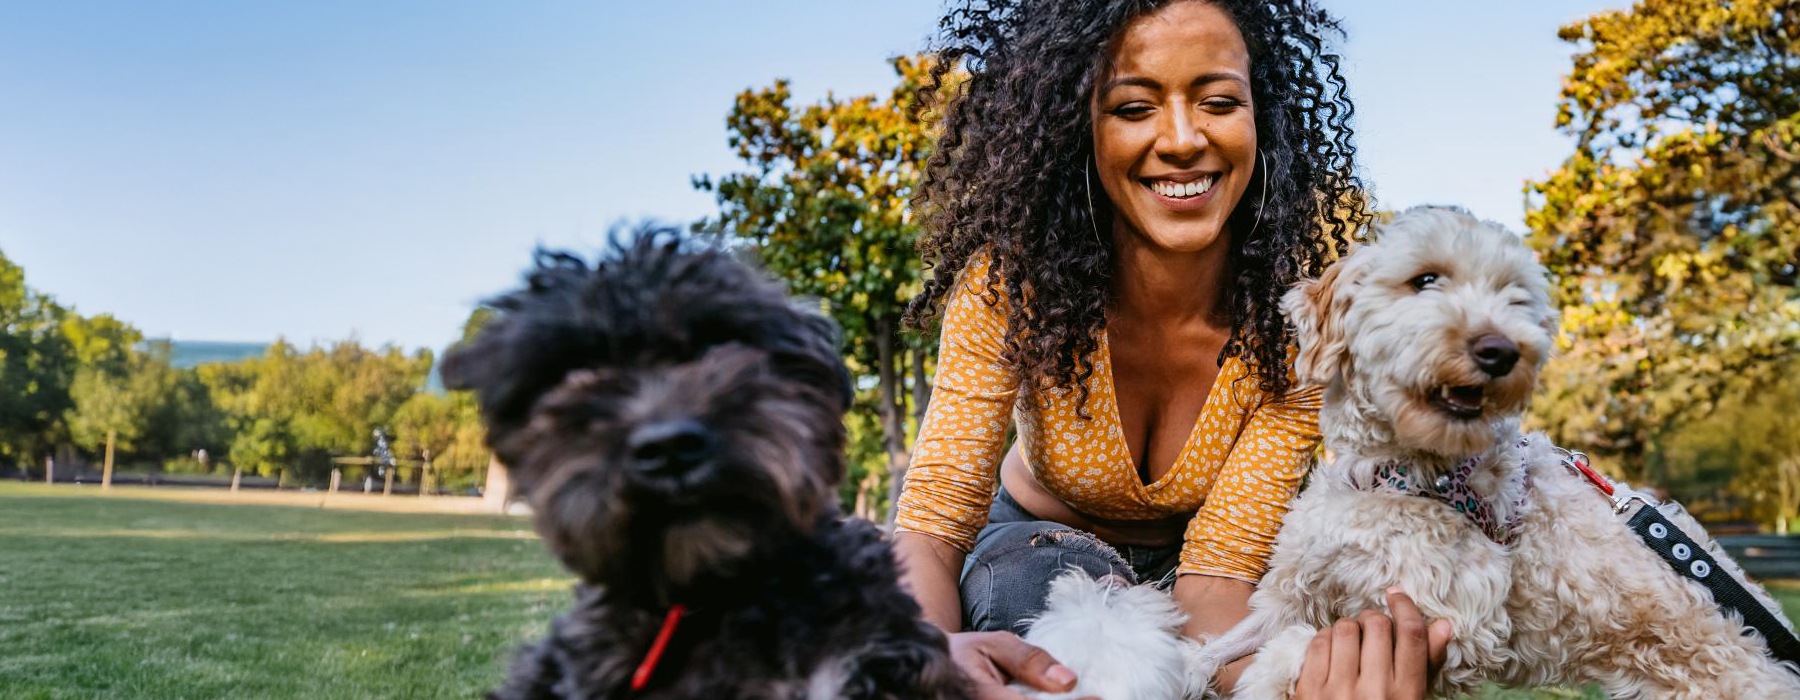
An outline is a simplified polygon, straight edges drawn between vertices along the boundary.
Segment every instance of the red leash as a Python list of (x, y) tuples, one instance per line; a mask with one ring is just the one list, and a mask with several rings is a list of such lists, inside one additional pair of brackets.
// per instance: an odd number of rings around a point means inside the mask
[(1590, 468), (1587, 456), (1578, 452), (1573, 454), (1571, 461), (1572, 466), (1591, 483), (1608, 497), (1612, 497), (1615, 490), (1611, 483)]
[(685, 607), (680, 604), (674, 604), (670, 608), (660, 629), (644, 659), (637, 667), (631, 679), (630, 688), (633, 692), (642, 690), (648, 683), (657, 665), (665, 651), (677, 625), (686, 612)]

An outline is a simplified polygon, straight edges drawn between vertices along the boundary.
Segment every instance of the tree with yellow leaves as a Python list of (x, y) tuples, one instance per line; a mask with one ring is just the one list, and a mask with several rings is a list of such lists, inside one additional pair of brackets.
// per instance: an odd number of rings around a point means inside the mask
[(1666, 474), (1657, 442), (1670, 428), (1706, 414), (1723, 398), (1753, 388), (1785, 367), (1800, 340), (1800, 89), (1800, 0), (1642, 0), (1628, 10), (1602, 12), (1563, 28), (1560, 36), (1579, 47), (1562, 91), (1556, 124), (1576, 140), (1576, 151), (1546, 179), (1527, 185), (1529, 237), (1552, 272), (1567, 341), (1546, 376), (1546, 390), (1536, 416), (1560, 443), (1590, 451), (1619, 466), (1630, 478), (1658, 481)]

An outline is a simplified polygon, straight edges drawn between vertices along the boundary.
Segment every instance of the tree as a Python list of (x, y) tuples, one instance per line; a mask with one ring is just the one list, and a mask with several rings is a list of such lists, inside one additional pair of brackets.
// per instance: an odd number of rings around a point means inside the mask
[(1747, 503), (1758, 520), (1785, 535), (1791, 522), (1800, 517), (1800, 414), (1794, 410), (1800, 403), (1800, 363), (1788, 363), (1782, 378), (1754, 391), (1727, 397), (1710, 417), (1673, 431), (1664, 441), (1671, 461), (1683, 471), (1698, 473), (1719, 485), (1727, 485)]
[(487, 462), (488, 456), (483, 444), (483, 435), (476, 403), (469, 392), (437, 394), (423, 392), (414, 395), (398, 408), (393, 419), (396, 451), (406, 459), (416, 459), (423, 464), (420, 477), (421, 495), (433, 490), (439, 480), (449, 477), (461, 483), (474, 483), (472, 478)]
[[(67, 418), (70, 438), (78, 446), (89, 451), (104, 451), (103, 485), (110, 485), (116, 451), (158, 460), (204, 448), (218, 449), (226, 445), (222, 416), (195, 371), (172, 367), (172, 345), (167, 339), (142, 343), (136, 330), (109, 320), (115, 330), (98, 336), (71, 335), (77, 356), (86, 360), (76, 371), (70, 390), (74, 405)], [(111, 337), (109, 341), (97, 345), (91, 342), (94, 337)], [(65, 322), (65, 330), (83, 323)], [(96, 347), (102, 348), (101, 353), (90, 352)]]
[[(902, 333), (901, 318), (906, 303), (920, 288), (920, 258), (914, 251), (918, 230), (909, 207), (932, 142), (927, 115), (915, 113), (915, 95), (928, 76), (929, 64), (920, 59), (900, 58), (892, 61), (900, 83), (888, 96), (827, 97), (818, 104), (795, 107), (787, 80), (739, 94), (727, 120), (730, 145), (749, 170), (713, 179), (704, 176), (694, 179), (696, 188), (715, 193), (720, 206), (719, 217), (699, 223), (695, 229), (739, 240), (753, 249), (766, 269), (786, 282), (793, 293), (819, 299), (845, 332), (847, 359), (862, 394), (857, 406), (874, 406), (891, 494), (897, 492), (909, 458), (907, 444), (928, 399), (929, 358), (936, 352), (934, 339)], [(852, 465), (867, 464), (862, 454), (851, 454)], [(850, 482), (862, 483), (861, 475), (853, 472)]]
[(61, 428), (63, 416), (71, 405), (69, 390), (76, 364), (75, 352), (59, 327), (68, 313), (49, 297), (26, 286), (23, 269), (0, 253), (0, 451), (17, 463), (31, 462), (53, 444)]
[(394, 346), (372, 351), (353, 339), (303, 352), (282, 340), (271, 345), (262, 357), (228, 365), (204, 365), (199, 377), (224, 413), (233, 437), (229, 452), (234, 465), (262, 474), (279, 474), (283, 481), (296, 477), (308, 483), (323, 483), (328, 477), (333, 456), (370, 454), (373, 429), (389, 427), (398, 408), (422, 388), (433, 357), (424, 350), (409, 356)]
[(1575, 153), (1544, 180), (1527, 185), (1529, 238), (1552, 272), (1568, 339), (1546, 376), (1546, 391), (1536, 414), (1558, 441), (1618, 460), (1629, 477), (1660, 481), (1668, 475), (1658, 441), (1676, 425), (1703, 416), (1738, 389), (1766, 382), (1784, 368), (1800, 340), (1800, 132), (1800, 4), (1790, 0), (1642, 0), (1630, 10), (1604, 12), (1562, 28), (1560, 36), (1578, 47), (1559, 105), (1557, 125), (1577, 140)]

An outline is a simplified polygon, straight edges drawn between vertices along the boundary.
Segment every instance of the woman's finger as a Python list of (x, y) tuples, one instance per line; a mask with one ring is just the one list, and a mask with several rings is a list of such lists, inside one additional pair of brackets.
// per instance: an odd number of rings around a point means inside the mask
[(1432, 622), (1427, 630), (1428, 639), (1427, 643), (1430, 672), (1434, 674), (1442, 668), (1447, 658), (1447, 647), (1454, 633), (1453, 624), (1449, 619), (1440, 619)]
[(1025, 642), (1015, 635), (1008, 633), (996, 633), (988, 648), (989, 656), (1007, 677), (1041, 691), (1054, 692), (1066, 692), (1073, 688), (1077, 680), (1073, 671), (1057, 662), (1049, 653), (1040, 648)]
[(1296, 697), (1319, 698), (1323, 695), (1331, 664), (1333, 628), (1327, 626), (1317, 632), (1307, 647), (1296, 689)]
[(1406, 697), (1422, 694), (1432, 669), (1429, 665), (1429, 647), (1426, 623), (1421, 612), (1412, 599), (1396, 587), (1388, 589), (1387, 596), (1389, 609), (1392, 613), (1396, 632), (1393, 650), (1393, 677), (1397, 690), (1409, 691), (1399, 696)]
[(1333, 625), (1328, 685), (1334, 688), (1352, 688), (1356, 683), (1361, 656), (1359, 647), (1361, 643), (1361, 627), (1354, 619), (1340, 619)]
[(1387, 697), (1386, 692), (1394, 676), (1394, 656), (1395, 652), (1392, 623), (1386, 615), (1374, 610), (1366, 610), (1357, 617), (1361, 630), (1361, 652), (1359, 674), (1357, 684), (1358, 691), (1364, 697)]

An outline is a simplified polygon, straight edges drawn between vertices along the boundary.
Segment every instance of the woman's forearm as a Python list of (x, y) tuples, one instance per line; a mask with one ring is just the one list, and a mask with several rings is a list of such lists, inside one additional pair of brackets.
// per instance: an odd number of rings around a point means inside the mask
[(895, 554), (901, 569), (901, 583), (921, 606), (925, 620), (947, 633), (961, 631), (961, 605), (958, 579), (964, 556), (962, 552), (953, 546), (934, 537), (912, 532), (900, 532), (895, 534), (893, 542)]
[[(1187, 636), (1197, 638), (1212, 638), (1223, 634), (1245, 618), (1249, 612), (1249, 599), (1256, 586), (1240, 580), (1216, 576), (1190, 574), (1179, 576), (1174, 587), (1173, 595), (1177, 604), (1189, 617), (1183, 631)], [(1235, 687), (1236, 680), (1249, 664), (1252, 657), (1247, 657), (1223, 667), (1213, 679), (1213, 685), (1222, 692), (1228, 692)]]

